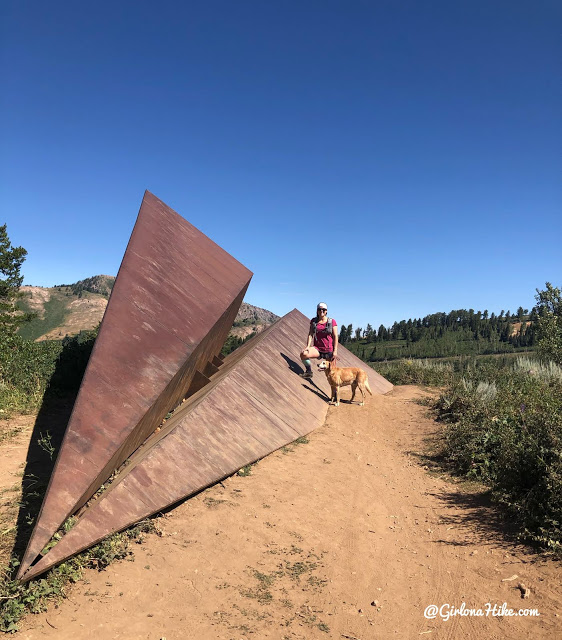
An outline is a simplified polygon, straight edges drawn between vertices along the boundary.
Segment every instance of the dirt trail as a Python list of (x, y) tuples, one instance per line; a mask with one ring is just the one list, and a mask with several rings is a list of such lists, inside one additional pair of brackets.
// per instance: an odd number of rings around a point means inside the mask
[[(292, 639), (479, 638), (553, 638), (562, 636), (562, 593), (560, 565), (505, 542), (496, 526), (494, 513), (477, 494), (425, 471), (416, 452), (423, 450), (423, 440), (437, 429), (424, 408), (414, 401), (425, 393), (416, 387), (397, 387), (389, 396), (369, 398), (366, 408), (347, 404), (330, 409), (325, 425), (308, 436), (310, 441), (275, 453), (260, 462), (247, 477), (235, 476), (187, 501), (159, 520), (163, 537), (149, 536), (145, 544), (135, 547), (134, 562), (118, 562), (103, 572), (88, 571), (85, 582), (72, 587), (69, 599), (44, 614), (28, 617), (18, 635), (22, 639), (192, 639), (203, 640), (253, 638)], [(424, 609), (430, 604), (460, 606), (464, 602), (467, 608), (484, 608), (486, 603), (538, 609), (541, 617), (454, 617), (448, 620), (424, 618)], [(530, 598), (523, 600), (517, 586), (520, 581), (532, 590)], [(501, 581), (517, 574), (517, 580)]]

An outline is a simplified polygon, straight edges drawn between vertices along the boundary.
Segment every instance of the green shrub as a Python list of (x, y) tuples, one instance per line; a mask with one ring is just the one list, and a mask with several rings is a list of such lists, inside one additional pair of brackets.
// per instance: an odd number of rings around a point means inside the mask
[(36, 408), (41, 401), (48, 382), (55, 370), (57, 360), (60, 354), (62, 347), (60, 343), (48, 342), (35, 343), (14, 335), (0, 345), (0, 408), (5, 418), (13, 411), (27, 411)]
[(22, 412), (31, 411), (39, 406), (47, 389), (51, 394), (74, 393), (78, 390), (98, 331), (83, 331), (77, 336), (59, 341), (51, 341), (33, 342), (14, 335), (4, 339), (0, 345), (0, 416), (7, 417), (14, 411)]
[(374, 369), (393, 384), (418, 384), (439, 386), (448, 383), (453, 377), (454, 368), (451, 363), (433, 362), (429, 360), (415, 360), (412, 359), (377, 363), (371, 365)]
[(546, 364), (520, 357), (509, 369), (489, 369), (485, 372), (477, 370), (451, 383), (435, 403), (439, 418), (448, 423), (445, 432), (445, 457), (456, 471), (469, 477), (479, 479), (490, 486), (496, 499), (504, 505), (520, 527), (521, 535), (552, 549), (562, 550), (562, 369), (553, 363)]

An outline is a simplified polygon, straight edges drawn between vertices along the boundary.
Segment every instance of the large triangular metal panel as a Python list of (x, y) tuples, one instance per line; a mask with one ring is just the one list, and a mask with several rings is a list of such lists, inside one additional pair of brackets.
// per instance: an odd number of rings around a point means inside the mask
[[(324, 423), (330, 391), (325, 375), (318, 371), (310, 383), (299, 377), (300, 367), (299, 354), (309, 330), (309, 320), (297, 310), (293, 310), (276, 323), (228, 356), (207, 384), (185, 402), (165, 424), (161, 431), (155, 434), (129, 459), (128, 463), (107, 490), (87, 507), (74, 527), (26, 574), (25, 579), (38, 575), (59, 562), (94, 544), (108, 535), (124, 528), (193, 494), (304, 435)], [(394, 387), (340, 344), (338, 365), (360, 367), (367, 371), (373, 393), (386, 393)]]
[(200, 380), (194, 380), (196, 372), (204, 370), (218, 356), (240, 307), (252, 275), (248, 269), (151, 193), (147, 191), (115, 282), (96, 342), (85, 373), (41, 510), (18, 574), (20, 578), (64, 521), (86, 503), (115, 470), (153, 433), (167, 413), (181, 402), (193, 384), (200, 387)]

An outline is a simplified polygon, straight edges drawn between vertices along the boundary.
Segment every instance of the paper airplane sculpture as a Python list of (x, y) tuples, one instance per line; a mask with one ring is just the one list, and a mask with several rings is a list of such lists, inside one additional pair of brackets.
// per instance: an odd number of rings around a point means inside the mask
[[(296, 309), (222, 360), (218, 355), (234, 321), (252, 273), (147, 191), (127, 249), (75, 405), (45, 499), (18, 575), (28, 580), (101, 539), (171, 505), (306, 434), (323, 423), (328, 405), (329, 388), (324, 375), (316, 375), (312, 385), (299, 378), (298, 355), (308, 332), (309, 321)], [(40, 552), (69, 515), (75, 514), (127, 459), (108, 488), (79, 513), (76, 525), (43, 556)], [(370, 385), (374, 393), (387, 393), (393, 386), (369, 368)], [(365, 364), (340, 345), (340, 365), (365, 367)], [(171, 418), (156, 432), (165, 415), (177, 406)]]

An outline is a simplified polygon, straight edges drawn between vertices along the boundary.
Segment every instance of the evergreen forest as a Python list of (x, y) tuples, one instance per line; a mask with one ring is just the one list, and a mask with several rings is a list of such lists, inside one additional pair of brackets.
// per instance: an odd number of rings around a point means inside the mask
[(535, 308), (530, 311), (520, 306), (515, 314), (502, 310), (500, 314), (463, 309), (436, 313), (420, 318), (397, 321), (389, 328), (381, 324), (377, 330), (369, 323), (365, 329), (359, 327), (354, 329), (351, 324), (340, 326), (339, 334), (340, 342), (365, 361), (373, 362), (403, 358), (430, 358), (449, 357), (459, 355), (481, 355), (533, 350), (536, 342), (536, 325), (540, 311)]

